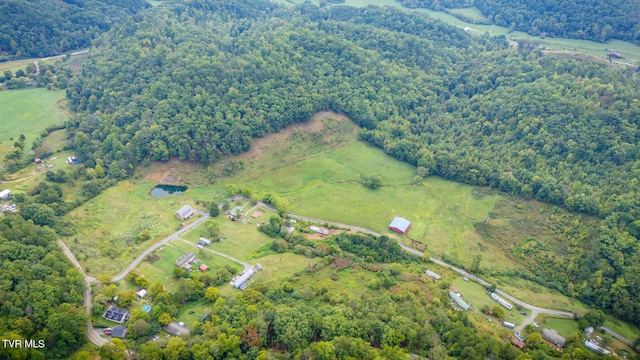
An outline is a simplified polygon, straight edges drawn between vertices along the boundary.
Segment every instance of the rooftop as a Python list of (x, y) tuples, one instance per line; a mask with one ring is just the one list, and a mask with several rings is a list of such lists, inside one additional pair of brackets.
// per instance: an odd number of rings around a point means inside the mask
[(401, 232), (406, 232), (410, 226), (412, 224), (408, 220), (401, 217), (395, 217), (389, 225), (389, 228), (393, 228), (403, 231)]
[(174, 321), (166, 325), (163, 329), (169, 333), (176, 336), (186, 335), (190, 334), (190, 330), (184, 326)]
[(129, 315), (128, 311), (118, 308), (114, 306), (110, 306), (107, 310), (103, 315), (104, 318), (111, 321), (122, 323), (128, 319)]

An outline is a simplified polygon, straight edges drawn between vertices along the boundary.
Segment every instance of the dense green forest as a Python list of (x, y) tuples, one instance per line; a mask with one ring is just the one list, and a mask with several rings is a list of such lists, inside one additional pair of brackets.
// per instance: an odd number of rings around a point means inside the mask
[(74, 0), (60, 1), (38, 0), (2, 0), (0, 4), (0, 60), (31, 57), (41, 57), (57, 55), (66, 51), (78, 49), (90, 46), (92, 40), (99, 34), (110, 29), (116, 23), (125, 17), (132, 15), (150, 5), (143, 0)]
[(71, 265), (64, 255), (58, 248), (56, 242), (57, 236), (55, 232), (47, 227), (42, 227), (24, 219), (17, 214), (2, 217), (0, 221), (0, 331), (3, 339), (18, 340), (45, 340), (44, 347), (40, 345), (35, 349), (0, 347), (0, 359), (35, 359), (44, 358), (45, 351), (48, 358), (62, 358), (69, 355), (85, 343), (87, 315), (83, 303), (84, 281), (81, 273)]
[[(540, 265), (522, 275), (601, 308), (621, 318), (640, 324), (639, 242), (640, 220), (639, 150), (640, 90), (637, 75), (593, 63), (554, 58), (522, 47), (517, 51), (508, 49), (504, 38), (470, 37), (467, 33), (420, 15), (372, 7), (362, 9), (340, 6), (323, 9), (307, 4), (288, 10), (267, 2), (237, 3), (199, 1), (186, 4), (173, 4), (141, 16), (99, 38), (81, 77), (70, 83), (67, 93), (71, 107), (79, 114), (67, 124), (78, 156), (104, 167), (108, 178), (125, 178), (142, 159), (165, 160), (174, 157), (210, 164), (228, 154), (248, 150), (252, 139), (276, 131), (294, 121), (303, 121), (321, 109), (341, 110), (363, 127), (361, 137), (401, 160), (417, 165), (421, 175), (436, 174), (456, 181), (498, 188), (507, 192), (552, 203), (605, 219), (592, 236), (567, 233), (567, 251), (553, 259), (531, 257)], [(83, 184), (89, 194), (100, 189), (100, 178)], [(566, 266), (567, 272), (549, 274), (550, 264)]]
[[(493, 23), (508, 28), (526, 32), (530, 35), (592, 40), (599, 42), (605, 42), (611, 39), (618, 39), (640, 44), (640, 0), (616, 0), (612, 1), (604, 0), (595, 1), (587, 0), (570, 1), (564, 0), (424, 0), (396, 0), (404, 6), (410, 8), (425, 8), (446, 12), (450, 9), (475, 6)], [(474, 19), (463, 19), (474, 23)], [(454, 15), (460, 17), (459, 13)]]
[(539, 35), (544, 34), (551, 37), (563, 37), (603, 42), (613, 39), (620, 39), (640, 44), (640, 0), (601, 0), (597, 1), (587, 0), (570, 1), (560, 0), (476, 0), (475, 4), (490, 20), (499, 25), (527, 32), (532, 35)]

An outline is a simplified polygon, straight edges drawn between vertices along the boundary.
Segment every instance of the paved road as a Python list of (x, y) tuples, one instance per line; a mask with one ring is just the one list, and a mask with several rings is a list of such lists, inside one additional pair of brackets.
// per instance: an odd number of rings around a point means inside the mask
[(87, 286), (84, 293), (84, 303), (88, 313), (89, 319), (87, 326), (87, 335), (90, 341), (97, 346), (100, 347), (109, 341), (101, 337), (101, 333), (93, 327), (91, 319), (92, 311), (92, 296), (91, 283), (100, 283), (95, 278), (87, 276), (84, 272), (83, 269), (73, 254), (63, 241), (59, 239), (57, 244), (60, 246), (64, 253), (74, 265), (81, 273), (83, 275), (86, 286)]
[[(63, 55), (51, 56), (52, 57), (39, 58), (25, 59), (15, 60), (4, 62), (4, 64), (9, 64), (14, 63), (25, 62), (34, 61), (32, 62), (51, 60), (51, 59), (62, 58), (68, 55), (66, 54), (61, 54)], [(82, 51), (78, 51), (70, 53), (68, 54), (71, 56), (75, 56), (87, 53), (90, 51), (88, 50), (80, 50)]]
[[(252, 268), (253, 268), (253, 266), (247, 263), (241, 261), (235, 258), (223, 253), (203, 247), (198, 249), (203, 250), (220, 256), (232, 261), (240, 264), (244, 266), (245, 269)], [(188, 241), (181, 238), (177, 239), (192, 246), (198, 248), (198, 245), (194, 243)]]
[(207, 220), (211, 216), (207, 213), (202, 211), (197, 211), (201, 216), (201, 218), (188, 225), (150, 247), (133, 260), (127, 268), (119, 274), (114, 277), (112, 281), (116, 282), (121, 280), (141, 262), (149, 255), (157, 249), (165, 245), (169, 242), (177, 238), (188, 231), (192, 228), (198, 225)]

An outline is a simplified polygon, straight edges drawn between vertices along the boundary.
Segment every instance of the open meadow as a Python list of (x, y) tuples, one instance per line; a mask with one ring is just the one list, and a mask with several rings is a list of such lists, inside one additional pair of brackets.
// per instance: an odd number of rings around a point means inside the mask
[[(64, 239), (83, 266), (89, 267), (92, 275), (114, 275), (119, 272), (144, 250), (156, 242), (178, 230), (183, 222), (175, 218), (175, 212), (185, 204), (195, 205), (187, 193), (161, 198), (154, 198), (148, 193), (156, 184), (149, 182), (133, 184), (128, 181), (124, 181), (106, 190), (64, 217), (75, 225), (76, 234)], [(149, 234), (149, 239), (145, 240), (138, 237), (145, 229)], [(196, 220), (198, 215), (184, 223)]]
[(2, 121), (0, 121), (0, 156), (4, 156), (7, 151), (11, 149), (14, 143), (20, 135), (25, 135), (25, 154), (30, 149), (32, 143), (41, 133), (46, 128), (53, 125), (62, 125), (68, 116), (62, 102), (65, 96), (65, 91), (51, 91), (41, 88), (36, 89), (26, 89), (6, 91), (0, 91), (0, 107), (2, 110)]

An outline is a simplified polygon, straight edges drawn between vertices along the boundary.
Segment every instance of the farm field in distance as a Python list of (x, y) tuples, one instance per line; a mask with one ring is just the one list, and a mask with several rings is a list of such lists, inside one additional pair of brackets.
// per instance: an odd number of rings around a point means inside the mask
[[(26, 89), (6, 91), (0, 91), (0, 108), (2, 108), (2, 121), (0, 121), (0, 157), (3, 157), (6, 152), (12, 148), (14, 143), (21, 134), (25, 135), (25, 154), (31, 148), (31, 144), (40, 134), (43, 130), (49, 126), (63, 124), (68, 115), (61, 102), (65, 96), (65, 91), (51, 91), (41, 88), (36, 89)], [(12, 137), (15, 141), (10, 141)]]
[[(622, 40), (612, 40), (605, 43), (598, 43), (593, 41), (562, 38), (557, 38), (533, 36), (521, 31), (510, 31), (504, 27), (493, 25), (479, 25), (466, 22), (448, 13), (421, 8), (412, 9), (404, 7), (398, 2), (394, 0), (346, 0), (342, 5), (358, 7), (364, 7), (369, 5), (382, 6), (389, 6), (409, 11), (425, 13), (431, 17), (460, 28), (470, 28), (470, 33), (478, 35), (486, 33), (492, 36), (505, 35), (508, 40), (530, 40), (539, 44), (541, 48), (554, 51), (553, 54), (570, 57), (583, 55), (597, 58), (598, 62), (607, 61), (607, 54), (611, 51), (616, 51), (624, 57), (616, 62), (621, 63), (629, 63), (636, 66), (640, 66), (640, 46)], [(459, 9), (449, 9), (453, 13), (459, 13), (471, 18), (483, 18), (482, 13), (475, 7)], [(283, 4), (291, 4), (286, 0), (275, 0)], [(296, 4), (302, 4), (303, 0), (293, 0)], [(312, 3), (318, 5), (319, 1), (313, 0)]]

